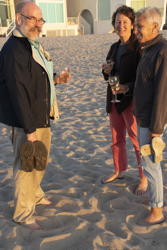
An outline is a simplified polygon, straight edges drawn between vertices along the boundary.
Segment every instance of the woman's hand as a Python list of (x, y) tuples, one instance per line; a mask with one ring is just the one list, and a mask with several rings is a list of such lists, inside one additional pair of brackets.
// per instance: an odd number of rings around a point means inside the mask
[(58, 76), (55, 76), (54, 80), (55, 84), (60, 84), (69, 82), (71, 79), (71, 77), (70, 70), (66, 68), (66, 69), (61, 72)]
[(105, 74), (109, 75), (110, 74), (113, 67), (111, 64), (103, 64), (102, 66), (102, 70), (103, 70)]
[(114, 89), (112, 89), (112, 93), (115, 94), (126, 94), (129, 90), (129, 89), (128, 85), (119, 84), (119, 86)]

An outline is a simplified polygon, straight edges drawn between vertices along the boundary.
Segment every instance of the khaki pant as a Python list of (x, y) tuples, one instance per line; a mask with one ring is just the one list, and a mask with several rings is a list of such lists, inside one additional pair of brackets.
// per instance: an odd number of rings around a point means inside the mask
[[(19, 158), (20, 148), (21, 144), (25, 142), (26, 138), (26, 136), (23, 129), (19, 128), (14, 128), (12, 134), (12, 139), (14, 151), (14, 166), (13, 170), (14, 178), (14, 213), (13, 217), (14, 221), (18, 222), (22, 222), (33, 221), (33, 217), (32, 217), (35, 211), (35, 207), (38, 203), (45, 195), (40, 185), (44, 175), (45, 171), (38, 171), (34, 169), (33, 170), (32, 172), (26, 172), (22, 170), (20, 170), (20, 156)], [(43, 142), (48, 150), (48, 155), (50, 151), (51, 139), (51, 133), (50, 128), (40, 128), (36, 130), (37, 135), (37, 139)]]

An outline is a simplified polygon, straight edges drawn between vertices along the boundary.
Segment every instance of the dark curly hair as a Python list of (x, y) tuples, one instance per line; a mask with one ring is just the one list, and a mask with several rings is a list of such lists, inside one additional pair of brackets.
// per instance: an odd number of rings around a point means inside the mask
[(115, 22), (117, 14), (122, 14), (129, 18), (131, 20), (132, 24), (134, 24), (135, 18), (135, 13), (133, 9), (125, 5), (123, 5), (118, 8), (117, 9), (113, 14), (112, 19), (112, 24), (114, 28), (115, 26)]

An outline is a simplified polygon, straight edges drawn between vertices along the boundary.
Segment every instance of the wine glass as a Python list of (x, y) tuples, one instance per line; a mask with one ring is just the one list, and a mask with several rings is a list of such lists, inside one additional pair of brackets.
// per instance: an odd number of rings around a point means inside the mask
[[(118, 87), (119, 89), (119, 77), (117, 76), (109, 76), (108, 82), (110, 86), (112, 91), (117, 90)], [(114, 103), (118, 103), (121, 101), (117, 99), (117, 94), (113, 94), (114, 98), (111, 102)]]
[[(113, 90), (116, 90), (119, 86), (119, 80), (118, 76), (112, 76), (111, 70), (112, 71), (114, 65), (114, 61), (112, 59), (108, 59), (107, 61), (106, 59), (107, 64), (109, 67), (110, 73), (108, 73), (108, 78), (107, 82), (110, 86), (112, 91)], [(113, 103), (117, 103), (121, 101), (117, 99), (117, 94), (113, 94), (113, 93), (111, 94), (115, 97), (114, 98), (111, 102)]]

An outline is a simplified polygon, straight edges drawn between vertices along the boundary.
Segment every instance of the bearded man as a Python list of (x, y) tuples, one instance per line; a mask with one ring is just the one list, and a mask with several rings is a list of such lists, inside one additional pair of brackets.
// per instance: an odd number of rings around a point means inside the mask
[(41, 10), (34, 2), (24, 2), (16, 5), (16, 28), (12, 35), (4, 45), (0, 53), (0, 121), (10, 127), (12, 132), (12, 140), (14, 151), (14, 209), (13, 220), (18, 223), (26, 226), (33, 230), (42, 229), (34, 217), (35, 207), (39, 204), (49, 205), (52, 203), (46, 197), (40, 185), (44, 175), (51, 143), (50, 118), (58, 119), (58, 111), (56, 99), (54, 83), (62, 83), (67, 82), (71, 76), (68, 71), (64, 72), (55, 78), (54, 82), (53, 71), (53, 64), (49, 55), (40, 44), (38, 40), (40, 33), (45, 22), (42, 16)]

